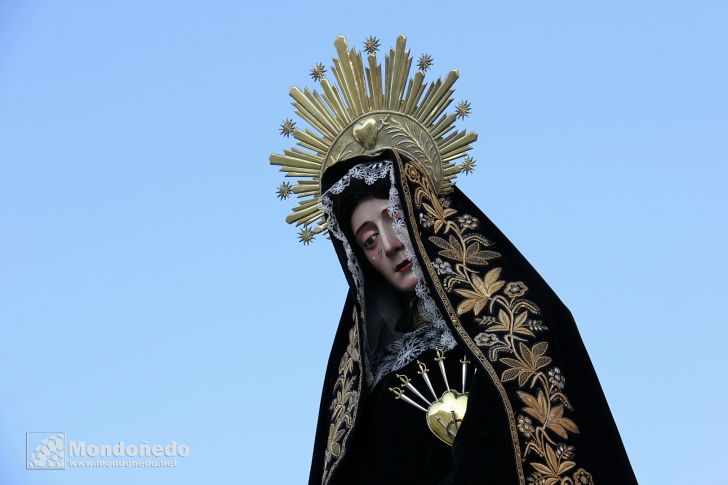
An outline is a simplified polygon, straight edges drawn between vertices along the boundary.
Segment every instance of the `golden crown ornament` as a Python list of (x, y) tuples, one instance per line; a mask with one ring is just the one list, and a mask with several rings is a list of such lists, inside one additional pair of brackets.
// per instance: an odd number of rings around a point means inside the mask
[[(299, 231), (299, 239), (308, 245), (314, 234), (326, 232), (326, 222), (319, 206), (322, 175), (327, 168), (338, 162), (355, 156), (373, 154), (384, 149), (395, 149), (424, 164), (433, 187), (441, 194), (451, 191), (456, 175), (462, 171), (470, 173), (475, 165), (471, 157), (464, 166), (455, 162), (464, 157), (477, 137), (476, 132), (456, 131), (454, 124), (457, 118), (464, 118), (471, 113), (470, 103), (461, 100), (453, 113), (445, 113), (453, 99), (453, 86), (459, 75), (456, 70), (451, 70), (443, 80), (439, 78), (429, 84), (425, 80), (425, 72), (434, 62), (429, 54), (421, 55), (418, 62), (419, 70), (409, 77), (413, 59), (406, 47), (406, 37), (401, 34), (384, 59), (384, 75), (376, 54), (380, 45), (379, 40), (371, 36), (364, 42), (364, 50), (368, 53), (366, 67), (358, 50), (349, 47), (345, 38), (339, 35), (335, 42), (337, 56), (328, 72), (322, 63), (317, 63), (309, 74), (320, 84), (321, 92), (293, 87), (290, 91), (296, 114), (309, 125), (298, 129), (292, 119), (286, 119), (280, 126), (281, 135), (288, 137), (293, 134), (298, 146), (270, 156), (269, 161), (288, 176), (298, 178), (297, 183), (288, 191), (289, 184), (279, 186), (278, 198), (287, 198), (291, 193), (302, 199), (285, 221), (304, 227)], [(327, 72), (333, 73), (336, 82), (331, 83), (326, 77)]]

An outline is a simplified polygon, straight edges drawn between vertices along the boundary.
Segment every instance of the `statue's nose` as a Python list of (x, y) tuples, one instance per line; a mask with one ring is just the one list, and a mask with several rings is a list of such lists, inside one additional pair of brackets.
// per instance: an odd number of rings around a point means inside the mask
[(392, 229), (383, 234), (382, 235), (383, 250), (386, 256), (391, 256), (403, 248), (403, 244), (396, 236)]

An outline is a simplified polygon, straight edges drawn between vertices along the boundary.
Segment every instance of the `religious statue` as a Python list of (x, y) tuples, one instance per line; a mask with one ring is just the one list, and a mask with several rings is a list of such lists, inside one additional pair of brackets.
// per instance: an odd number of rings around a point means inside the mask
[(412, 59), (402, 35), (380, 65), (376, 55), (380, 42), (372, 36), (364, 42), (367, 60), (341, 36), (335, 40), (337, 55), (331, 68), (336, 83), (329, 82), (322, 63), (310, 72), (322, 91), (291, 89), (297, 114), (309, 125), (301, 130), (290, 118), (281, 125), (281, 134), (294, 136), (299, 146), (271, 156), (269, 161), (298, 182), (294, 186), (285, 181), (277, 188), (280, 199), (296, 194), (301, 200), (286, 221), (300, 226), (299, 239), (308, 245), (317, 234), (329, 235), (350, 286), (332, 348), (324, 381), (309, 484), (460, 484), (625, 485), (637, 483), (607, 403), (570, 311), (500, 230), (454, 185), (456, 175), (474, 171), (475, 159), (466, 155), (478, 135), (455, 129), (455, 121), (470, 114), (470, 104), (463, 101), (449, 114), (457, 71), (428, 84), (424, 75), (434, 60), (426, 53), (419, 58), (415, 75), (411, 76)]

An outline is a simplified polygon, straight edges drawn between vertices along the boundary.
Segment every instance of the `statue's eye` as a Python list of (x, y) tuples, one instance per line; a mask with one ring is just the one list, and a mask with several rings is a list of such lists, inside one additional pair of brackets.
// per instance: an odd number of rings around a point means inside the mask
[(365, 240), (363, 244), (365, 249), (370, 249), (373, 247), (377, 240), (378, 235), (379, 234), (375, 233)]

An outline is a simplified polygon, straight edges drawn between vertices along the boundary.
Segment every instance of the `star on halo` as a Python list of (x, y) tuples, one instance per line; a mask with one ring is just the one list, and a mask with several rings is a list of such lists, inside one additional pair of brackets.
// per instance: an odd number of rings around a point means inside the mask
[(281, 135), (288, 137), (294, 132), (295, 128), (295, 122), (291, 119), (286, 119), (280, 126), (279, 130)]
[(470, 156), (466, 156), (463, 160), (460, 165), (460, 167), (461, 171), (468, 175), (473, 172), (476, 166), (476, 161)]
[(431, 55), (427, 54), (423, 54), (418, 58), (417, 65), (418, 69), (423, 72), (427, 71), (433, 64), (433, 59)]
[(276, 192), (278, 198), (282, 200), (287, 198), (293, 193), (293, 189), (292, 185), (288, 182), (283, 182), (278, 185)]
[(324, 64), (319, 62), (319, 63), (315, 64), (313, 68), (311, 69), (310, 74), (311, 78), (315, 81), (320, 81), (324, 76), (326, 72), (326, 68), (325, 68)]
[(471, 114), (471, 104), (467, 101), (463, 100), (456, 106), (455, 113), (457, 118), (463, 119), (467, 117)]
[(299, 241), (305, 245), (309, 245), (313, 240), (315, 236), (315, 232), (306, 226), (299, 231), (298, 236)]
[(378, 50), (380, 46), (380, 40), (373, 36), (369, 36), (364, 43), (364, 49), (367, 53), (371, 55), (375, 54)]

